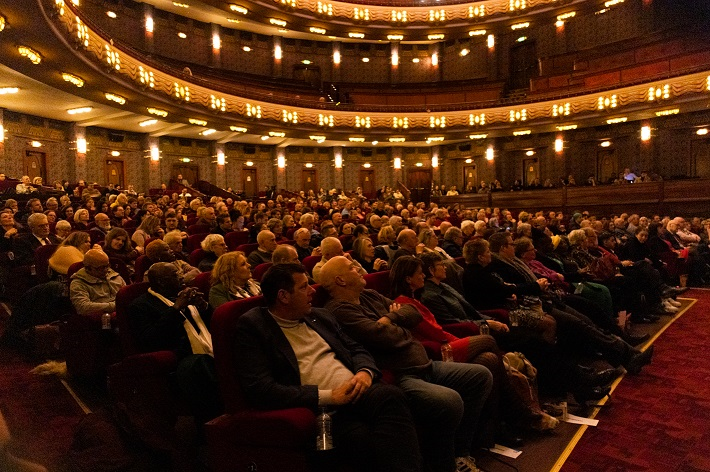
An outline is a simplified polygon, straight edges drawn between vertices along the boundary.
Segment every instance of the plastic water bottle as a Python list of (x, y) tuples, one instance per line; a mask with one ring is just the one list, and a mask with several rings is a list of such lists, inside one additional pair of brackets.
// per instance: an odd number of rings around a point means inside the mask
[(110, 330), (111, 328), (111, 314), (109, 313), (104, 313), (101, 318), (102, 325), (102, 329), (105, 330)]
[(334, 447), (332, 436), (332, 417), (326, 412), (325, 408), (321, 408), (321, 412), (316, 419), (316, 423), (318, 434), (316, 440), (316, 451), (325, 451), (333, 449)]
[(490, 328), (487, 322), (488, 321), (483, 321), (479, 326), (479, 334), (482, 335), (489, 335), (490, 333)]
[(442, 361), (445, 362), (452, 362), (454, 361), (453, 356), (453, 351), (451, 346), (448, 342), (444, 342), (441, 347), (441, 351)]

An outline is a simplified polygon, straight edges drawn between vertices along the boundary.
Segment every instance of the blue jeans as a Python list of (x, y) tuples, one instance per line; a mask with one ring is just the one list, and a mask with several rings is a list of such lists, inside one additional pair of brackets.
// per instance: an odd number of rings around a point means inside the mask
[(490, 393), (492, 386), (492, 375), (488, 369), (480, 365), (461, 363), (434, 361), (430, 370), (418, 375), (402, 375), (397, 381), (407, 397), (415, 420), (421, 425), (426, 436), (423, 440), (424, 460), (430, 470), (436, 471), (449, 472), (455, 468), (455, 457), (469, 456), (481, 410)]

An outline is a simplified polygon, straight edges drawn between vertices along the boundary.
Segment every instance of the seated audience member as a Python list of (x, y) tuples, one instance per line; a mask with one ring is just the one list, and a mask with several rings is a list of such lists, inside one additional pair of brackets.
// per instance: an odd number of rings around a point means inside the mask
[(166, 234), (173, 231), (180, 231), (183, 239), (187, 238), (187, 233), (182, 230), (184, 222), (178, 217), (178, 213), (174, 210), (166, 210), (164, 217), (164, 228)]
[[(385, 472), (413, 472), (423, 470), (417, 444), (417, 437), (412, 418), (401, 391), (394, 386), (378, 383), (380, 373), (372, 357), (363, 347), (344, 335), (327, 310), (310, 307), (314, 290), (308, 283), (304, 268), (298, 264), (278, 264), (269, 269), (263, 278), (266, 307), (254, 308), (240, 317), (237, 323), (234, 356), (240, 383), (249, 404), (259, 409), (311, 408), (314, 412), (323, 407), (337, 412), (333, 417), (333, 440), (341, 460), (354, 465), (357, 470), (369, 469)], [(434, 470), (450, 472), (453, 466)]]
[[(190, 405), (197, 424), (202, 424), (220, 414), (221, 404), (219, 397), (210, 335), (208, 329), (211, 312), (208, 304), (195, 287), (181, 288), (181, 278), (174, 264), (159, 262), (152, 265), (146, 275), (151, 288), (131, 303), (127, 310), (129, 321), (138, 349), (142, 352), (152, 352), (165, 350), (174, 351), (178, 359), (176, 378), (178, 386)], [(150, 242), (148, 249), (154, 244)]]
[(160, 220), (157, 216), (149, 215), (144, 217), (140, 224), (133, 234), (131, 238), (137, 247), (141, 247), (144, 248), (147, 240), (157, 237), (160, 227)]
[(333, 257), (323, 268), (322, 283), (332, 297), (325, 308), (333, 314), (348, 335), (373, 353), (379, 366), (393, 371), (399, 387), (404, 391), (415, 419), (421, 424), (423, 453), (427, 470), (444, 471), (477, 469), (470, 455), (476, 446), (474, 439), (482, 409), (491, 391), (492, 379), (490, 371), (481, 365), (431, 361), (421, 343), (414, 338), (410, 330), (422, 320), (421, 314), (411, 305), (400, 305), (372, 290), (365, 289), (365, 281), (353, 262), (344, 257)]
[(166, 242), (162, 240), (153, 240), (145, 249), (145, 254), (151, 264), (159, 262), (171, 262), (177, 269), (182, 281), (186, 284), (188, 284), (200, 273), (199, 269), (192, 266), (188, 263), (177, 258)]
[(163, 240), (168, 244), (175, 255), (177, 259), (179, 259), (188, 262), (189, 255), (184, 250), (184, 233), (178, 230), (174, 230), (167, 233), (163, 236)]
[(251, 267), (243, 252), (239, 251), (225, 253), (218, 258), (211, 273), (209, 297), (210, 306), (214, 309), (223, 304), (229, 301), (260, 295), (261, 291), (259, 283), (252, 279)]
[(34, 192), (38, 192), (38, 189), (31, 184), (31, 181), (29, 176), (26, 175), (21, 178), (21, 182), (16, 185), (15, 192), (18, 194), (28, 194)]
[(83, 261), (85, 253), (91, 248), (91, 242), (88, 233), (79, 231), (70, 234), (56, 249), (48, 261), (49, 265), (50, 279), (60, 281), (65, 280), (70, 266), (74, 263)]
[(115, 311), (115, 298), (117, 293), (125, 284), (123, 278), (116, 272), (111, 269), (108, 256), (102, 251), (97, 249), (90, 249), (85, 254), (83, 260), (84, 267), (72, 275), (70, 285), (70, 299), (78, 315), (86, 315), (94, 313), (111, 313)]
[(300, 228), (295, 231), (293, 236), (295, 243), (294, 247), (295, 247), (298, 253), (299, 260), (302, 262), (304, 258), (313, 255), (321, 255), (320, 247), (315, 248), (310, 245), (311, 238), (311, 234), (309, 230), (305, 228)]
[(68, 221), (64, 220), (57, 221), (54, 229), (56, 238), (59, 242), (63, 241), (72, 231), (71, 225)]
[(15, 237), (22, 228), (22, 225), (15, 221), (14, 216), (11, 210), (7, 209), (0, 211), (0, 252), (4, 253), (11, 250), (13, 238)]
[(84, 208), (80, 208), (74, 212), (73, 219), (73, 230), (88, 231), (89, 227), (88, 226), (90, 219), (90, 213), (88, 209)]
[(208, 272), (212, 269), (216, 261), (220, 256), (228, 251), (227, 246), (224, 240), (224, 237), (218, 234), (209, 234), (201, 243), (201, 248), (205, 251), (205, 255), (198, 265), (198, 269), (202, 272)]
[(46, 215), (42, 213), (34, 213), (28, 217), (27, 223), (30, 231), (29, 233), (23, 233), (16, 236), (13, 242), (12, 256), (14, 259), (14, 265), (29, 265), (34, 263), (34, 253), (37, 248), (49, 244), (59, 244), (59, 239), (48, 230), (50, 226)]
[(354, 238), (353, 232), (355, 228), (355, 224), (347, 222), (341, 225), (341, 234), (339, 238), (340, 239), (345, 251), (351, 250)]
[(104, 245), (103, 250), (109, 257), (121, 260), (127, 267), (131, 275), (133, 274), (135, 261), (143, 252), (143, 248), (133, 248), (128, 235), (127, 231), (122, 228), (113, 228), (108, 232), (104, 241)]
[(267, 222), (267, 227), (274, 235), (277, 243), (288, 240), (283, 233), (284, 226), (282, 220), (278, 218), (272, 217)]
[(353, 231), (353, 238), (355, 239), (363, 237), (369, 237), (370, 233), (368, 227), (362, 224), (358, 224)]
[(321, 283), (319, 278), (320, 271), (327, 261), (334, 257), (340, 256), (344, 256), (348, 259), (351, 260), (361, 275), (366, 275), (367, 271), (357, 262), (353, 260), (349, 254), (345, 255), (342, 245), (338, 239), (333, 237), (327, 237), (321, 243), (321, 250), (322, 258), (314, 267), (312, 271), (313, 278), (317, 283)]
[(90, 229), (89, 232), (93, 243), (97, 243), (101, 241), (104, 241), (106, 236), (111, 229), (111, 222), (108, 216), (104, 213), (97, 213), (95, 217), (94, 216), (95, 227)]
[(444, 241), (441, 247), (451, 258), (463, 257), (463, 234), (460, 228), (451, 227), (444, 233)]
[(271, 262), (273, 252), (277, 246), (276, 237), (270, 230), (262, 230), (257, 236), (258, 248), (250, 253), (247, 259), (252, 268), (260, 264), (268, 262)]
[(399, 247), (397, 243), (397, 235), (395, 227), (392, 224), (381, 228), (377, 238), (379, 245), (375, 247), (375, 257), (389, 262), (392, 257)]
[(222, 213), (216, 216), (216, 226), (212, 229), (211, 233), (215, 234), (219, 234), (223, 236), (232, 231), (232, 219), (228, 213)]
[(25, 206), (25, 210), (20, 218), (22, 223), (26, 223), (27, 218), (30, 214), (35, 213), (41, 213), (44, 211), (41, 202), (38, 198), (32, 198), (27, 201)]
[(353, 243), (353, 247), (352, 258), (361, 265), (364, 270), (368, 273), (376, 272), (388, 269), (388, 261), (375, 257), (375, 249), (372, 242), (369, 238), (358, 238)]
[(410, 229), (404, 229), (398, 234), (397, 241), (399, 248), (392, 256), (388, 262), (390, 267), (393, 265), (397, 258), (406, 255), (410, 255), (415, 256), (423, 251), (424, 245), (419, 243), (416, 232)]
[(299, 264), (301, 263), (298, 258), (298, 254), (296, 250), (292, 245), (288, 244), (280, 244), (282, 245), (277, 245), (277, 247), (272, 254), (272, 258), (271, 262), (275, 264), (294, 263)]
[(198, 219), (196, 222), (197, 225), (207, 226), (213, 229), (217, 226), (217, 222), (215, 209), (212, 207), (201, 207), (198, 211)]
[[(491, 434), (499, 428), (498, 420), (499, 416), (512, 426), (527, 427), (541, 430), (552, 429), (557, 426), (558, 421), (546, 414), (532, 409), (513, 388), (508, 380), (502, 358), (502, 353), (493, 337), (487, 335), (471, 336), (462, 339), (448, 333), (439, 325), (428, 305), (422, 303), (414, 296), (425, 287), (425, 277), (424, 266), (428, 265), (427, 271), (437, 280), (446, 274), (443, 261), (439, 255), (434, 253), (424, 253), (419, 258), (412, 256), (404, 256), (398, 259), (390, 272), (390, 282), (395, 303), (413, 305), (423, 317), (422, 321), (411, 330), (418, 340), (436, 343), (440, 346), (446, 343), (450, 343), (455, 361), (482, 365), (492, 372), (493, 378), (493, 389), (483, 414), (489, 419), (489, 427)], [(441, 300), (456, 305), (460, 312), (464, 311), (462, 304), (468, 304), (454, 289), (439, 281)], [(492, 330), (505, 333), (509, 331), (507, 325), (490, 319), (488, 323)], [(433, 308), (439, 308), (438, 302)], [(473, 312), (477, 312), (469, 305)]]

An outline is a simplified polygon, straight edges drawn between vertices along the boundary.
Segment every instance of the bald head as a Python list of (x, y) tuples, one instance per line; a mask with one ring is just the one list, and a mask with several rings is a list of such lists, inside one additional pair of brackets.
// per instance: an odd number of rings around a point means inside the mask
[(338, 289), (341, 283), (340, 278), (344, 275), (349, 272), (352, 262), (343, 256), (336, 256), (327, 261), (322, 267), (319, 278), (319, 283), (325, 287), (330, 292)]
[(296, 263), (300, 263), (296, 249), (292, 245), (288, 244), (282, 244), (277, 247), (272, 254), (272, 263), (275, 264)]
[(320, 246), (322, 255), (325, 260), (328, 260), (336, 256), (343, 256), (343, 248), (341, 243), (338, 238), (332, 237), (325, 237), (321, 242)]
[(410, 250), (414, 250), (418, 243), (416, 232), (410, 229), (405, 229), (400, 232), (398, 236), (397, 241), (400, 246)]

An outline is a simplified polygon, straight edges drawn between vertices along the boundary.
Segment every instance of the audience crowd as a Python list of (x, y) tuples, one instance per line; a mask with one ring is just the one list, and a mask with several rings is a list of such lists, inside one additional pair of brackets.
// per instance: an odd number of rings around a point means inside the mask
[[(400, 191), (382, 187), (372, 202), (359, 192), (275, 193), (252, 201), (191, 195), (182, 188), (143, 195), (109, 186), (57, 184), (50, 189), (23, 177), (0, 210), (0, 297), (11, 306), (18, 302), (16, 287), (41, 291), (42, 285), (64, 284), (76, 316), (115, 312), (116, 293), (127, 285), (147, 280), (151, 288), (128, 308), (129, 320), (139, 351), (168, 349), (179, 357), (177, 380), (196, 416), (202, 423), (221, 413), (209, 328), (212, 311), (229, 301), (263, 296), (265, 306), (241, 316), (235, 350), (239, 379), (248, 401), (257, 408), (278, 409), (299, 406), (337, 410), (335, 436), (343, 452), (378, 470), (475, 471), (473, 450), (499, 442), (515, 444), (522, 429), (551, 430), (559, 423), (515, 387), (506, 352), (520, 353), (537, 368), (537, 382), (542, 398), (564, 399), (571, 393), (580, 404), (608, 396), (610, 383), (622, 373), (637, 374), (652, 360), (653, 349), (637, 349), (648, 337), (635, 334), (634, 325), (654, 322), (679, 310), (675, 297), (691, 286), (710, 283), (710, 219), (630, 214), (594, 216), (588, 212), (522, 211), (515, 215), (506, 209), (449, 207), (407, 201)], [(367, 287), (366, 275), (388, 270), (391, 285), (385, 293)], [(33, 320), (12, 320), (6, 335), (25, 340)], [(314, 282), (326, 290), (329, 299), (313, 308)], [(465, 191), (487, 192), (503, 189), (498, 181)], [(434, 188), (434, 195), (457, 195), (457, 189)], [(586, 361), (597, 354), (607, 363), (606, 369)], [(619, 182), (644, 181), (627, 170)], [(298, 364), (273, 360), (288, 352)], [(419, 432), (421, 451), (411, 449)], [(575, 185), (572, 175), (563, 184)], [(511, 190), (523, 189), (518, 181)]]

